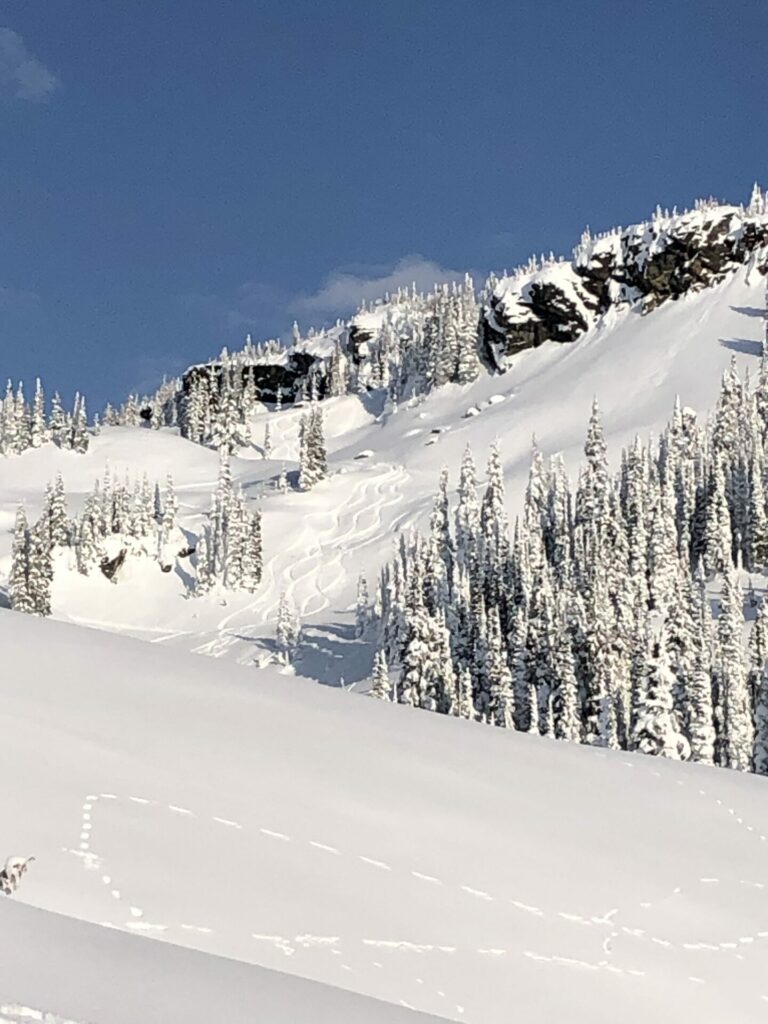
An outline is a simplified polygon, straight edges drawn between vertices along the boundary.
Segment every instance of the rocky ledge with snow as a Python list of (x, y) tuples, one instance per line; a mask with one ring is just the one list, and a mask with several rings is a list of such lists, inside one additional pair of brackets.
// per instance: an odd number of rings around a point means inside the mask
[(488, 359), (502, 370), (510, 354), (548, 341), (573, 342), (611, 308), (629, 303), (645, 313), (666, 301), (720, 282), (730, 270), (753, 259), (764, 274), (768, 268), (768, 214), (764, 195), (756, 188), (748, 206), (723, 205), (711, 200), (697, 202), (693, 210), (681, 213), (658, 210), (650, 220), (593, 237), (587, 229), (569, 261), (561, 258), (534, 259), (513, 273), (493, 283), (481, 320), (482, 338)]

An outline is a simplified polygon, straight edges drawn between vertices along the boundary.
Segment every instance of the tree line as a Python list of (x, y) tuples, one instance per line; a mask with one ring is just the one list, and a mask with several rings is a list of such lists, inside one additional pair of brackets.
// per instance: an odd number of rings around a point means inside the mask
[[(482, 497), (471, 450), (465, 451), (453, 508), (446, 470), (441, 476), (427, 534), (400, 538), (394, 559), (382, 570), (374, 608), (381, 642), (374, 663), (373, 694), (383, 699), (561, 739), (768, 774), (768, 602), (741, 588), (746, 573), (763, 573), (768, 557), (766, 486), (768, 431), (768, 360), (763, 359), (756, 385), (741, 379), (733, 362), (724, 375), (716, 408), (705, 424), (677, 402), (670, 422), (656, 443), (636, 441), (622, 452), (619, 469), (611, 473), (597, 401), (592, 408), (584, 451), (587, 459), (573, 488), (558, 455), (546, 461), (534, 445), (523, 511), (509, 528), (499, 444), (491, 446)], [(745, 608), (756, 617), (745, 648)]]

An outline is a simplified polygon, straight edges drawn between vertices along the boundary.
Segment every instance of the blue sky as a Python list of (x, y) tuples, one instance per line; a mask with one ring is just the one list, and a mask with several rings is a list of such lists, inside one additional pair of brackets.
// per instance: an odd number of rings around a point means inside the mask
[(757, 176), (767, 185), (768, 4), (763, 0), (500, 0), (386, 0), (0, 0), (0, 376), (29, 379), (40, 373), (49, 389), (84, 390), (93, 409), (238, 342), (249, 329), (258, 338), (284, 333), (296, 316), (304, 328), (352, 310), (359, 294), (376, 294), (389, 284), (513, 266), (534, 251), (568, 251), (587, 222), (596, 230), (643, 218), (656, 205), (684, 205), (703, 193), (741, 200)]

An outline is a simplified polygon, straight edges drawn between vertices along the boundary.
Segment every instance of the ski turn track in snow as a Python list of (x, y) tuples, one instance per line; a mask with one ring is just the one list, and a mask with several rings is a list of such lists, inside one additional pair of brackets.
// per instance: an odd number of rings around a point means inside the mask
[[(350, 574), (355, 578), (359, 572), (358, 553), (388, 529), (385, 512), (402, 502), (408, 474), (402, 466), (391, 465), (384, 467), (377, 466), (375, 474), (366, 469), (360, 473), (351, 493), (338, 502), (339, 489), (321, 484), (312, 493), (316, 505), (323, 498), (330, 507), (315, 508), (302, 517), (301, 529), (288, 538), (281, 537), (271, 554), (267, 546), (262, 580), (252, 600), (224, 616), (219, 622), (215, 636), (194, 648), (194, 652), (219, 658), (244, 641), (252, 641), (264, 633), (264, 627), (275, 620), (281, 592), (292, 602), (302, 620), (318, 615), (329, 608)], [(251, 653), (250, 646), (241, 657), (246, 660)], [(352, 480), (352, 474), (345, 474), (345, 479)]]

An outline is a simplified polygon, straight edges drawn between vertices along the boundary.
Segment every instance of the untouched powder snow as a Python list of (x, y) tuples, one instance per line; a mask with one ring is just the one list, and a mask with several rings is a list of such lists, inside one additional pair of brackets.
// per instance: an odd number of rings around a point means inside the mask
[[(548, 343), (515, 357), (505, 375), (483, 376), (471, 386), (450, 385), (424, 399), (385, 412), (381, 395), (336, 397), (323, 402), (331, 476), (308, 493), (279, 493), (274, 486), (283, 465), (292, 474), (297, 467), (300, 408), (264, 409), (251, 422), (254, 444), (233, 461), (233, 474), (251, 501), (259, 501), (263, 512), (265, 576), (256, 594), (213, 593), (201, 598), (189, 598), (192, 572), (188, 561), (178, 560), (173, 573), (162, 574), (154, 560), (129, 560), (116, 586), (97, 573), (85, 578), (60, 562), (53, 589), (53, 616), (187, 650), (248, 663), (270, 660), (279, 595), (284, 588), (298, 609), (306, 629), (295, 672), (328, 683), (362, 684), (371, 670), (371, 647), (355, 641), (350, 625), (358, 572), (366, 571), (372, 590), (379, 567), (389, 558), (397, 532), (425, 522), (442, 465), (448, 465), (455, 487), (462, 450), (469, 442), (481, 467), (491, 441), (500, 438), (510, 512), (518, 512), (527, 474), (533, 435), (545, 455), (561, 451), (572, 474), (578, 470), (592, 397), (599, 397), (611, 456), (616, 462), (621, 444), (661, 428), (669, 418), (676, 395), (704, 416), (715, 400), (722, 372), (733, 355), (741, 368), (757, 368), (764, 326), (764, 279), (751, 264), (736, 270), (720, 285), (666, 304), (643, 317), (633, 310), (612, 311), (573, 344)], [(204, 520), (218, 472), (218, 456), (165, 430), (110, 428), (94, 439), (86, 456), (48, 446), (0, 461), (0, 581), (8, 576), (14, 509), (23, 500), (30, 515), (38, 515), (46, 482), (60, 469), (72, 510), (77, 510), (108, 464), (114, 479), (144, 473), (162, 482), (171, 471), (179, 494), (181, 523), (193, 539)], [(267, 422), (272, 435), (272, 458), (263, 460), (261, 444)]]
[[(510, 1020), (644, 1023), (674, 1016), (704, 1024), (758, 1024), (768, 1013), (768, 802), (763, 778), (570, 745), (416, 711), (123, 638), (0, 610), (4, 681), (1, 714), (5, 771), (0, 803), (6, 854), (37, 856), (16, 896), (0, 901), (0, 924), (6, 936), (21, 936), (0, 958), (0, 999), (5, 1007), (28, 1008), (97, 1024), (139, 1020), (111, 994), (146, 969), (146, 1020), (259, 1019), (231, 1008), (241, 984), (245, 1011), (264, 993), (265, 1006), (297, 1007), (295, 1020), (354, 1020), (399, 1022), (408, 1007), (449, 1020), (502, 1024)], [(390, 1016), (377, 1004), (350, 1005), (330, 989), (306, 990), (291, 979), (301, 978), (393, 1004)], [(199, 976), (223, 1002), (193, 1005)], [(280, 971), (284, 978), (248, 972), (247, 964)], [(95, 950), (92, 968), (76, 951)]]
[(4, 945), (0, 966), (0, 992), (14, 992), (13, 1003), (0, 996), (0, 1024), (136, 1024), (147, 1020), (204, 1024), (215, 1022), (268, 1021), (272, 1024), (336, 1024), (340, 1021), (363, 1021), (369, 1024), (427, 1024), (438, 1019), (336, 988), (168, 944), (152, 946), (145, 940), (6, 900), (0, 909), (3, 926), (14, 940)]

